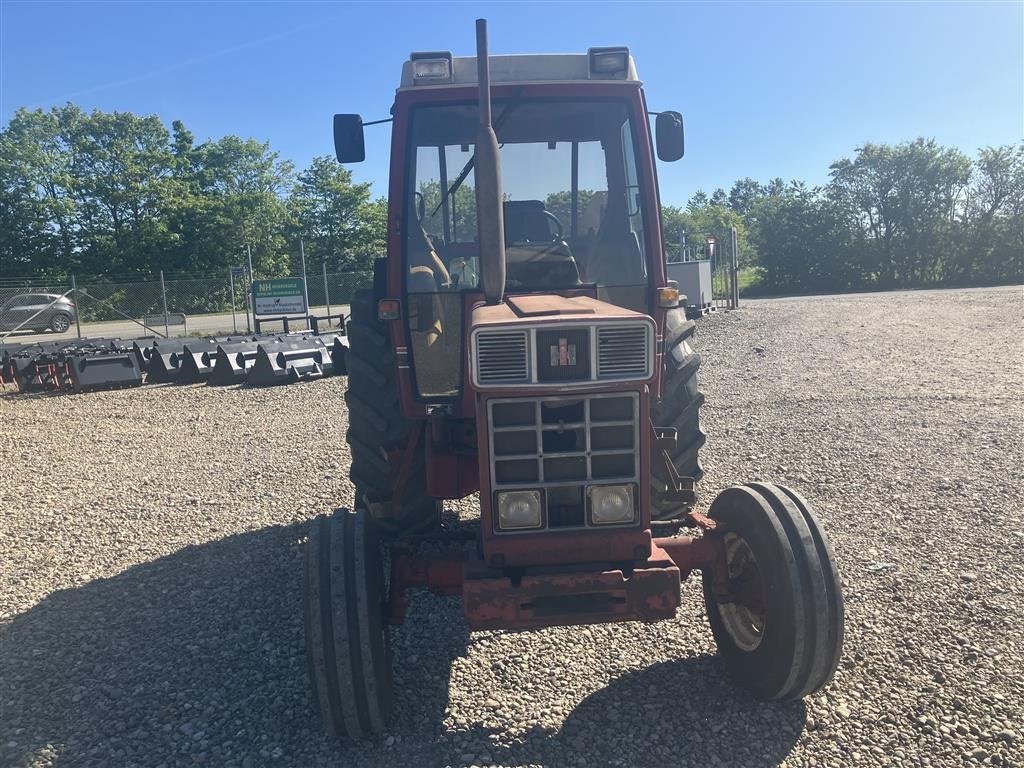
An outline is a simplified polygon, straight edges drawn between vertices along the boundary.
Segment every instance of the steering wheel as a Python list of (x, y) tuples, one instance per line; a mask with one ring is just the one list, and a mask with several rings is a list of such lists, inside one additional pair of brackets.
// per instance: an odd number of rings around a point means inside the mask
[(554, 223), (556, 230), (553, 240), (555, 242), (563, 240), (564, 234), (564, 228), (561, 222), (554, 214), (547, 210), (543, 210), (544, 215)]

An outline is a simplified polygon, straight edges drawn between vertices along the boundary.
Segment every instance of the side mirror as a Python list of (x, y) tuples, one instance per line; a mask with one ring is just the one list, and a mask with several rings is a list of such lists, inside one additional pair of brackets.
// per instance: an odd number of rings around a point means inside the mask
[(676, 111), (667, 111), (656, 114), (656, 147), (658, 158), (666, 162), (673, 162), (683, 157), (684, 153), (684, 133), (682, 115)]
[(361, 116), (357, 114), (335, 114), (333, 124), (335, 149), (337, 160), (342, 163), (362, 162), (365, 158), (365, 152), (363, 128), (363, 122)]

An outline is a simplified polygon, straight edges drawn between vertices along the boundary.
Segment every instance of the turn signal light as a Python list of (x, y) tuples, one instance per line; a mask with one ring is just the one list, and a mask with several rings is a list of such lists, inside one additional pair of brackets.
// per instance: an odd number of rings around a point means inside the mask
[(668, 286), (658, 288), (658, 306), (662, 308), (672, 308), (677, 307), (680, 301), (680, 294), (677, 286)]

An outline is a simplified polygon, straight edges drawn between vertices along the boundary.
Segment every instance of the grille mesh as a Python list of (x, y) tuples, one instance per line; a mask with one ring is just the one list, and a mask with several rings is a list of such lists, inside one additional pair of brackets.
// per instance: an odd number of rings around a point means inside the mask
[(645, 323), (629, 326), (598, 327), (598, 378), (605, 379), (644, 377), (648, 375), (649, 350), (648, 327)]
[(525, 331), (495, 331), (479, 333), (476, 337), (476, 352), (478, 371), (478, 381), (482, 384), (521, 383), (529, 381), (527, 354), (527, 339)]

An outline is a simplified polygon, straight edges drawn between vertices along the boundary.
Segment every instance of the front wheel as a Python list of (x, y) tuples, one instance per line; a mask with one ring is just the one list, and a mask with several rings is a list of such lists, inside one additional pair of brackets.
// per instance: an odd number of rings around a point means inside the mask
[(383, 616), (385, 594), (381, 550), (375, 527), (370, 523), (365, 510), (338, 509), (333, 515), (323, 515), (314, 520), (306, 546), (304, 618), (310, 677), (325, 728), (333, 736), (356, 739), (382, 732), (392, 707), (392, 673), (388, 631)]
[(818, 691), (830, 682), (842, 653), (844, 611), (840, 580), (831, 548), (809, 505), (793, 491), (781, 486), (755, 483), (726, 489), (713, 501), (708, 515), (719, 524), (714, 535), (722, 535), (729, 586), (728, 595), (715, 595), (712, 570), (704, 569), (703, 580), (708, 617), (722, 659), (736, 681), (762, 699), (798, 699)]

